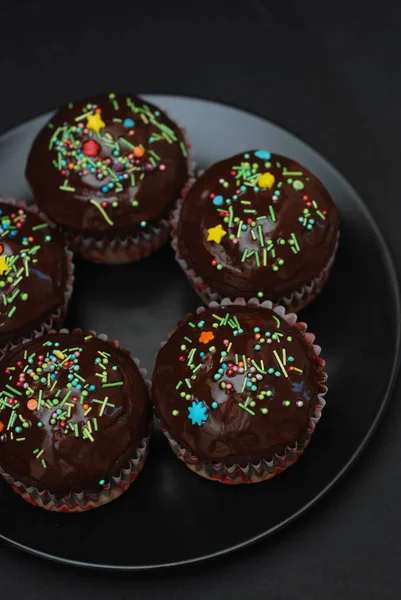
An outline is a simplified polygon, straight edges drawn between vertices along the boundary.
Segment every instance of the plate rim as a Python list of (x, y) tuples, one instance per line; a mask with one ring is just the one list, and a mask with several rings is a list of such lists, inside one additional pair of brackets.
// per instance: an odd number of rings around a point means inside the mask
[[(0, 533), (0, 538), (12, 546), (35, 556), (61, 564), (104, 571), (125, 572), (138, 572), (170, 569), (174, 567), (181, 567), (221, 557), (245, 548), (275, 534), (286, 527), (305, 513), (323, 498), (352, 468), (358, 460), (370, 442), (391, 400), (400, 368), (401, 330), (401, 311), (400, 284), (397, 272), (396, 262), (381, 229), (375, 220), (369, 208), (345, 176), (317, 149), (300, 135), (274, 119), (268, 118), (252, 109), (245, 108), (235, 103), (218, 100), (209, 97), (189, 94), (179, 94), (159, 92), (144, 92), (137, 95), (144, 97), (168, 97), (173, 99), (190, 100), (197, 100), (227, 108), (234, 109), (263, 120), (295, 138), (319, 156), (324, 165), (342, 184), (353, 196), (368, 222), (378, 241), (380, 246), (384, 262), (387, 268), (395, 306), (397, 328), (396, 332), (394, 361), (380, 405), (374, 419), (360, 444), (345, 464), (332, 480), (310, 500), (294, 513), (276, 525), (259, 534), (248, 539), (223, 549), (207, 554), (187, 559), (157, 564), (143, 565), (113, 565), (101, 563), (93, 563), (56, 556), (33, 548), (16, 541)], [(42, 116), (57, 109), (57, 107), (36, 114), (18, 124), (0, 131), (0, 138), (4, 137)]]

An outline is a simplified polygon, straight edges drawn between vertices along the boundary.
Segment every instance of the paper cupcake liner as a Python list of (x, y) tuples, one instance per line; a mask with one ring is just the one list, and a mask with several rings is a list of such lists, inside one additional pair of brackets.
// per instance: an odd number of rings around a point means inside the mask
[[(245, 464), (234, 464), (229, 466), (221, 462), (204, 462), (187, 449), (174, 440), (160, 421), (160, 427), (167, 439), (171, 448), (178, 458), (185, 463), (188, 468), (202, 477), (230, 485), (258, 483), (274, 477), (289, 467), (300, 457), (307, 446), (316, 427), (321, 417), (321, 413), (326, 403), (325, 398), (328, 389), (326, 385), (327, 375), (324, 371), (325, 361), (320, 357), (320, 374), (319, 385), (320, 389), (313, 412), (310, 417), (307, 432), (292, 446), (286, 446), (283, 455), (276, 454), (268, 458), (262, 456), (257, 462), (249, 462)], [(240, 298), (233, 301), (225, 297), (221, 302), (212, 301), (208, 306), (212, 308), (221, 306), (240, 305), (259, 306), (273, 310), (291, 326), (296, 323), (299, 330), (303, 335), (305, 342), (312, 347), (316, 356), (320, 356), (321, 347), (313, 343), (316, 335), (306, 331), (308, 326), (302, 322), (297, 322), (297, 315), (293, 313), (287, 313), (283, 306), (274, 306), (271, 301), (260, 302), (256, 299), (247, 300)], [(205, 307), (199, 307), (196, 314), (200, 314), (205, 311)], [(176, 325), (179, 327), (185, 322), (181, 321)], [(175, 332), (171, 330), (169, 337)], [(189, 319), (194, 315), (188, 315)], [(162, 346), (167, 342), (162, 342)]]
[[(306, 307), (322, 290), (327, 281), (338, 247), (339, 233), (338, 233), (335, 247), (331, 256), (325, 266), (316, 277), (309, 282), (287, 296), (283, 296), (274, 300), (274, 304), (281, 304), (285, 307), (287, 311), (293, 311), (297, 312)], [(177, 204), (172, 216), (172, 239), (171, 244), (174, 251), (176, 260), (184, 272), (195, 291), (204, 303), (207, 304), (212, 301), (220, 301), (222, 296), (215, 292), (187, 262), (180, 254), (178, 244), (178, 228), (179, 218), (185, 196), (189, 188), (184, 191), (185, 193)], [(241, 297), (241, 292), (239, 291), (237, 296)]]
[(154, 254), (169, 241), (172, 226), (171, 219), (176, 207), (191, 186), (194, 180), (195, 164), (192, 152), (192, 148), (187, 136), (185, 128), (180, 128), (188, 154), (187, 161), (188, 177), (180, 193), (179, 198), (175, 200), (174, 206), (169, 212), (166, 218), (160, 219), (155, 225), (148, 225), (145, 230), (134, 236), (117, 237), (110, 239), (106, 237), (99, 239), (73, 233), (69, 230), (56, 225), (62, 232), (75, 252), (88, 261), (100, 264), (124, 264), (138, 261)]
[(31, 504), (50, 511), (69, 513), (81, 512), (97, 508), (114, 500), (126, 491), (136, 479), (143, 467), (148, 453), (150, 437), (143, 438), (136, 450), (135, 457), (130, 459), (129, 466), (123, 468), (118, 476), (111, 477), (101, 492), (93, 493), (83, 491), (79, 492), (70, 492), (67, 496), (59, 497), (45, 490), (40, 490), (32, 486), (26, 486), (21, 482), (17, 481), (0, 467), (0, 473), (11, 486), (13, 490), (17, 493), (25, 500)]
[(141, 232), (137, 237), (115, 238), (111, 240), (106, 238), (99, 240), (92, 238), (88, 238), (81, 235), (72, 235), (64, 230), (64, 234), (69, 241), (75, 252), (88, 261), (100, 264), (122, 264), (136, 262), (155, 253), (163, 246), (167, 243), (170, 235), (170, 226), (168, 220), (161, 220), (158, 227), (152, 226), (148, 227), (146, 232)]
[[(65, 245), (66, 265), (66, 274), (64, 296), (64, 303), (53, 311), (41, 324), (32, 329), (31, 335), (24, 335), (4, 344), (0, 349), (0, 357), (14, 346), (20, 343), (24, 340), (32, 339), (37, 336), (45, 333), (52, 329), (59, 329), (62, 325), (64, 321), (73, 290), (74, 282), (74, 269), (73, 254), (69, 246)], [(10, 198), (5, 199), (0, 196), (0, 202), (4, 202), (25, 210), (31, 211), (39, 216), (48, 223), (50, 227), (55, 227), (44, 214), (40, 211), (36, 205), (28, 205), (27, 202)]]
[[(71, 490), (66, 496), (59, 496), (48, 491), (39, 489), (33, 486), (28, 486), (17, 480), (9, 474), (0, 466), (0, 473), (11, 486), (14, 491), (31, 504), (50, 511), (69, 513), (81, 512), (97, 508), (116, 499), (128, 489), (142, 471), (149, 449), (150, 434), (141, 440), (135, 450), (134, 456), (129, 460), (129, 464), (121, 470), (117, 476), (111, 476), (100, 492), (92, 492), (84, 490), (78, 492)], [(120, 343), (116, 340), (109, 340), (106, 334), (97, 334), (92, 330), (87, 331), (101, 340), (107, 341), (130, 357), (132, 353), (126, 349), (120, 348)], [(140, 367), (140, 362), (138, 358), (132, 357), (145, 381), (149, 391), (151, 384), (146, 378), (146, 369)], [(59, 333), (83, 333), (82, 329), (76, 328), (72, 330), (62, 328)], [(31, 340), (25, 339), (23, 343)], [(55, 330), (48, 333), (56, 333)], [(34, 337), (40, 337), (40, 333)]]

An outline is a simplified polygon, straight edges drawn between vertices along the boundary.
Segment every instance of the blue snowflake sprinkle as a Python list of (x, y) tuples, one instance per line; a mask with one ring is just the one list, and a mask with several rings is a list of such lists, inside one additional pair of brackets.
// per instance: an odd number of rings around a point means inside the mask
[(191, 421), (192, 425), (196, 425), (201, 426), (203, 422), (207, 420), (208, 416), (207, 414), (208, 410), (202, 401), (197, 402), (193, 400), (191, 407), (188, 408), (189, 415), (188, 417)]
[(269, 160), (271, 157), (271, 153), (265, 150), (259, 150), (255, 152), (255, 156), (263, 160)]

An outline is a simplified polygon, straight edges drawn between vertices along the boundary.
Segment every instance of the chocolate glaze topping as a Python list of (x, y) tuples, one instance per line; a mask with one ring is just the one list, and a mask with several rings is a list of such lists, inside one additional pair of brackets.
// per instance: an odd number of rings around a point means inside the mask
[(338, 216), (336, 207), (328, 192), (318, 179), (294, 160), (262, 150), (252, 150), (211, 165), (192, 187), (185, 198), (179, 222), (178, 239), (179, 254), (213, 291), (232, 298), (238, 296), (276, 300), (298, 290), (321, 272), (333, 254), (337, 242)]
[(223, 462), (228, 464), (259, 459), (274, 453), (282, 454), (284, 447), (303, 442), (319, 393), (323, 391), (325, 376), (323, 372), (324, 361), (315, 355), (313, 347), (305, 341), (303, 324), (291, 326), (273, 311), (262, 307), (229, 306), (208, 309), (181, 325), (158, 354), (153, 379), (153, 395), (156, 412), (165, 428), (175, 440), (202, 460)]
[(135, 456), (135, 447), (149, 432), (150, 410), (146, 385), (136, 365), (128, 355), (110, 343), (79, 332), (46, 335), (13, 350), (0, 362), (0, 464), (4, 470), (25, 484), (45, 489), (53, 493), (63, 495), (72, 490), (97, 491), (107, 484), (110, 476), (119, 474), (122, 468), (128, 466), (130, 457)]
[(67, 230), (95, 238), (134, 235), (159, 221), (172, 207), (187, 179), (187, 152), (182, 134), (177, 125), (155, 106), (135, 96), (110, 94), (106, 96), (94, 97), (71, 103), (60, 109), (38, 135), (33, 144), (28, 160), (26, 174), (36, 201), (44, 212), (56, 223)]
[(0, 293), (2, 299), (0, 303), (0, 345), (29, 334), (59, 308), (63, 306), (67, 272), (65, 246), (62, 236), (37, 215), (31, 211), (8, 204), (0, 202)]

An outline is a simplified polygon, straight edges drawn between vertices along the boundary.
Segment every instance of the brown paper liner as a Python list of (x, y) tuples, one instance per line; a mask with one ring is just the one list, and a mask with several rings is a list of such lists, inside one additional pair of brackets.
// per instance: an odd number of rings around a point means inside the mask
[[(209, 286), (202, 278), (187, 262), (179, 253), (178, 240), (178, 226), (180, 214), (185, 197), (188, 192), (189, 188), (184, 191), (184, 192), (173, 213), (171, 221), (172, 225), (172, 239), (171, 244), (174, 251), (176, 260), (184, 272), (194, 289), (194, 290), (205, 304), (215, 301), (220, 301), (222, 297)], [(312, 302), (315, 298), (322, 290), (327, 281), (338, 247), (339, 234), (337, 234), (337, 241), (332, 255), (320, 273), (309, 282), (287, 296), (279, 297), (273, 303), (285, 306), (286, 310), (298, 312)], [(241, 297), (241, 292), (239, 291), (237, 296)]]
[[(230, 485), (258, 483), (271, 478), (284, 471), (300, 457), (307, 446), (316, 427), (321, 417), (321, 413), (326, 403), (324, 398), (328, 389), (325, 383), (328, 375), (323, 371), (325, 363), (321, 358), (321, 365), (319, 385), (321, 391), (318, 393), (315, 407), (310, 419), (306, 434), (292, 446), (287, 446), (283, 455), (275, 454), (267, 459), (263, 456), (256, 462), (249, 462), (243, 465), (237, 464), (229, 466), (221, 462), (204, 462), (173, 439), (161, 422), (160, 427), (167, 439), (171, 448), (178, 458), (191, 470), (202, 477)], [(238, 305), (261, 306), (265, 308), (272, 309), (291, 326), (297, 322), (297, 314), (286, 312), (283, 306), (275, 306), (269, 301), (260, 302), (256, 299), (246, 300), (239, 298), (233, 301), (225, 297), (220, 303), (213, 301), (208, 306), (212, 308), (222, 306)], [(314, 344), (315, 335), (307, 331), (306, 323), (299, 322), (298, 326), (307, 344), (312, 346), (316, 356), (320, 356), (321, 350), (320, 346)], [(200, 314), (206, 310), (204, 307), (199, 307), (196, 314)], [(178, 322), (177, 327), (181, 326), (183, 322)], [(175, 332), (169, 332), (169, 337)]]
[[(53, 329), (59, 329), (63, 324), (71, 297), (73, 291), (74, 279), (74, 269), (73, 254), (69, 246), (65, 245), (66, 265), (66, 275), (64, 295), (64, 303), (53, 311), (44, 321), (36, 326), (32, 331), (30, 336), (25, 335), (5, 343), (0, 349), (0, 357), (12, 347), (19, 343), (22, 343), (22, 340), (32, 339), (37, 336), (45, 333)], [(24, 201), (11, 198), (4, 199), (0, 195), (0, 202), (4, 202), (25, 210), (31, 211), (39, 216), (53, 228), (55, 227), (44, 214), (40, 211), (36, 205), (29, 205)]]
[(91, 262), (102, 264), (124, 264), (138, 261), (155, 253), (168, 241), (170, 234), (170, 223), (166, 220), (162, 220), (158, 227), (149, 227), (147, 232), (142, 233), (135, 237), (129, 237), (124, 239), (118, 238), (111, 240), (105, 238), (98, 240), (81, 236), (71, 236), (64, 231), (67, 238), (76, 252), (83, 258)]
[(143, 468), (149, 448), (149, 442), (150, 436), (142, 439), (140, 443), (136, 449), (135, 456), (131, 458), (127, 467), (122, 469), (119, 475), (115, 477), (111, 477), (101, 492), (93, 493), (83, 491), (79, 492), (75, 492), (71, 491), (68, 495), (60, 498), (45, 490), (40, 490), (32, 486), (26, 486), (21, 482), (17, 481), (3, 470), (0, 467), (0, 472), (15, 492), (32, 505), (40, 507), (50, 511), (69, 513), (81, 512), (99, 507), (116, 499), (128, 489), (135, 480)]
[[(32, 486), (27, 486), (22, 482), (15, 479), (0, 467), (0, 473), (15, 492), (32, 505), (51, 511), (67, 513), (82, 512), (96, 508), (115, 500), (128, 489), (142, 471), (149, 449), (150, 434), (141, 440), (135, 450), (134, 456), (129, 460), (129, 464), (121, 470), (117, 476), (111, 476), (100, 492), (92, 492), (83, 490), (78, 492), (72, 490), (66, 495), (61, 497), (46, 490), (42, 490)], [(89, 333), (104, 341), (108, 342), (129, 356), (132, 354), (129, 350), (120, 348), (120, 343), (116, 340), (109, 340), (106, 334), (98, 334), (90, 329)], [(149, 391), (151, 384), (146, 378), (146, 369), (140, 368), (140, 359), (132, 357), (146, 383)], [(59, 333), (69, 333), (70, 329), (62, 328)], [(80, 333), (84, 331), (76, 328), (70, 333)], [(29, 342), (28, 338), (21, 343)], [(54, 330), (48, 333), (56, 333)], [(39, 333), (34, 337), (40, 337)]]

